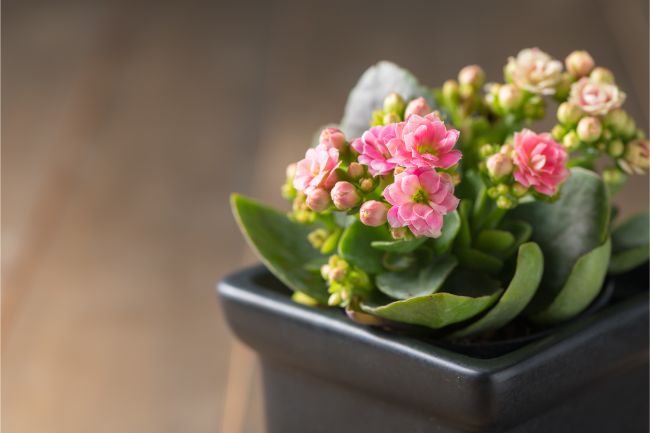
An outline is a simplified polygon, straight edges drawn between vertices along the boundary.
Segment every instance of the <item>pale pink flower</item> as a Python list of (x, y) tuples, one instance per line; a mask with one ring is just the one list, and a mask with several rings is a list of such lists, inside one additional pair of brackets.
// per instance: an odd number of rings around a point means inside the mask
[(445, 174), (438, 174), (432, 167), (421, 167), (419, 168), (411, 168), (396, 175), (394, 183), (388, 186), (384, 191), (384, 197), (392, 206), (388, 212), (387, 217), (390, 226), (394, 228), (403, 227), (408, 227), (415, 236), (425, 236), (435, 238), (440, 236), (443, 223), (443, 216), (457, 208), (459, 201), (453, 194), (454, 186), (449, 176)]
[(303, 159), (297, 163), (295, 176), (293, 184), (296, 189), (308, 195), (316, 188), (321, 188), (329, 190), (333, 187), (337, 180), (335, 170), (340, 165), (338, 149), (332, 148), (328, 148), (321, 144), (316, 147), (308, 149)]
[(510, 57), (505, 69), (514, 84), (523, 89), (536, 94), (542, 94), (547, 95), (555, 93), (555, 88), (561, 79), (562, 67), (562, 63), (554, 59), (546, 53), (537, 48), (531, 48), (520, 51), (516, 58)]
[(612, 110), (620, 107), (627, 96), (614, 84), (602, 82), (597, 82), (589, 78), (584, 77), (572, 85), (569, 101), (581, 109), (585, 113), (593, 115), (605, 115)]
[(392, 157), (387, 146), (389, 142), (398, 139), (397, 130), (398, 124), (390, 124), (385, 126), (375, 126), (364, 132), (361, 137), (354, 140), (351, 145), (355, 151), (359, 153), (358, 161), (363, 164), (367, 165), (370, 173), (374, 176), (383, 175), (389, 173), (396, 167), (396, 163), (387, 161)]
[(386, 145), (393, 157), (388, 161), (404, 167), (434, 167), (447, 168), (452, 166), (458, 162), (462, 155), (460, 151), (453, 148), (459, 137), (459, 131), (454, 129), (447, 129), (442, 121), (433, 112), (423, 117), (413, 113), (404, 124), (399, 126), (397, 131), (401, 133), (401, 140), (392, 140)]
[(566, 167), (567, 153), (563, 146), (554, 141), (549, 133), (539, 134), (525, 128), (524, 130), (514, 135), (513, 163), (516, 167), (513, 174), (517, 182), (526, 187), (532, 187), (540, 193), (550, 196), (555, 194), (559, 185), (570, 175)]

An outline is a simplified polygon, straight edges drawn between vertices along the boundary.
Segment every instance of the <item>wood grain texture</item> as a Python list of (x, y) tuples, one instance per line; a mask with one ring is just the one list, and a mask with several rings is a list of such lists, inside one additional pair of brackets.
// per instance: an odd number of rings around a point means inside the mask
[[(15, 1), (3, 2), (2, 147), (2, 429), (3, 433), (174, 432), (263, 432), (261, 385), (252, 352), (233, 344), (214, 295), (214, 282), (230, 271), (256, 260), (237, 231), (227, 204), (230, 191), (248, 194), (273, 205), (285, 206), (279, 194), (286, 164), (301, 157), (315, 129), (340, 117), (347, 92), (367, 65), (386, 58), (408, 67), (427, 84), (439, 84), (467, 63), (482, 63), (491, 78), (498, 79), (505, 58), (525, 46), (538, 45), (560, 58), (573, 48), (589, 49), (598, 61), (614, 70), (629, 96), (627, 107), (643, 127), (648, 127), (648, 6), (637, 0), (595, 4), (587, 0), (532, 2), (510, 0), (502, 2), (405, 2), (318, 0), (313, 2), (244, 0), (238, 2), (68, 1)], [(638, 177), (619, 196), (628, 213), (648, 207), (647, 177)]]

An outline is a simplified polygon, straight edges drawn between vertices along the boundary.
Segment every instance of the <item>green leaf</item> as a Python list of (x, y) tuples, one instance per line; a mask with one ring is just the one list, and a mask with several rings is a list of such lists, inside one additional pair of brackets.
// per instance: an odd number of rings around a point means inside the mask
[(419, 237), (415, 238), (402, 240), (382, 241), (372, 241), (370, 245), (374, 248), (384, 251), (399, 253), (408, 253), (413, 251), (429, 239), (430, 238), (424, 237)]
[(385, 226), (375, 227), (366, 226), (357, 220), (345, 229), (340, 239), (338, 250), (340, 256), (368, 273), (373, 274), (379, 273), (383, 271), (382, 260), (384, 252), (376, 249), (371, 246), (372, 242), (378, 240), (388, 240), (392, 239), (388, 230)]
[(533, 297), (541, 280), (543, 272), (543, 255), (538, 245), (532, 242), (523, 244), (519, 248), (515, 273), (508, 287), (495, 306), (482, 317), (468, 326), (453, 333), (451, 338), (458, 338), (493, 330), (500, 328), (508, 323), (520, 314)]
[(476, 243), (475, 245), (477, 249), (490, 254), (500, 254), (505, 252), (513, 246), (515, 242), (515, 238), (513, 234), (507, 231), (494, 229), (487, 229), (481, 231), (477, 237)]
[(456, 258), (452, 256), (446, 256), (424, 267), (418, 266), (403, 272), (385, 272), (377, 275), (375, 282), (379, 290), (390, 297), (397, 299), (406, 299), (417, 296), (421, 296), (431, 294), (437, 292), (447, 277), (456, 266), (457, 262)]
[(507, 258), (514, 254), (521, 245), (529, 240), (532, 234), (532, 226), (524, 221), (514, 220), (510, 220), (512, 221), (507, 221), (501, 224), (501, 228), (510, 232), (514, 235), (515, 241), (513, 245), (507, 250), (500, 254), (500, 257)]
[(449, 251), (453, 243), (461, 228), (461, 220), (457, 211), (447, 213), (443, 218), (443, 226), (441, 236), (431, 241), (436, 255), (441, 255)]
[(633, 269), (647, 261), (650, 255), (650, 233), (649, 235), (650, 217), (647, 211), (636, 215), (630, 218), (615, 228), (612, 233), (612, 255), (609, 267), (609, 272), (613, 274), (619, 274)]
[(398, 301), (380, 307), (360, 306), (364, 311), (394, 321), (438, 329), (452, 324), (462, 322), (479, 314), (488, 308), (496, 302), (502, 291), (498, 290), (492, 294), (475, 298), (473, 297), (462, 296), (441, 292)]
[(325, 283), (320, 274), (309, 271), (306, 266), (323, 257), (320, 253), (311, 246), (307, 240), (307, 235), (314, 229), (314, 225), (305, 225), (291, 221), (286, 214), (263, 205), (249, 198), (234, 193), (231, 197), (231, 205), (234, 216), (245, 238), (269, 270), (281, 281), (292, 290), (301, 292), (321, 302), (326, 303), (329, 295)]
[(548, 307), (530, 317), (533, 322), (541, 324), (552, 324), (568, 320), (583, 311), (599, 293), (602, 288), (611, 251), (611, 241), (609, 238), (605, 243), (580, 258), (574, 266), (570, 275), (561, 291)]
[(469, 219), (472, 207), (472, 202), (469, 200), (462, 200), (459, 205), (458, 212), (460, 220), (460, 226), (458, 234), (458, 239), (457, 244), (459, 248), (467, 248), (471, 246), (471, 240), (470, 219)]
[(498, 258), (476, 249), (470, 248), (459, 248), (456, 252), (459, 262), (463, 267), (475, 271), (486, 272), (493, 275), (499, 273), (503, 267), (503, 261)]
[(390, 62), (382, 61), (366, 70), (350, 93), (347, 101), (343, 118), (341, 122), (341, 129), (349, 140), (361, 136), (363, 132), (369, 128), (373, 111), (383, 108), (383, 99), (391, 92), (396, 92), (407, 100), (422, 96), (426, 98), (431, 107), (436, 107), (431, 92), (424, 86), (420, 85), (415, 77), (408, 71)]
[(543, 251), (545, 260), (544, 275), (539, 289), (530, 306), (533, 311), (541, 309), (550, 304), (565, 284), (576, 263), (582, 256), (603, 244), (607, 237), (609, 229), (609, 199), (605, 185), (597, 174), (581, 168), (572, 168), (570, 177), (562, 186), (559, 199), (555, 203), (535, 202), (521, 205), (508, 213), (512, 218), (527, 221), (533, 228), (532, 241), (536, 242)]

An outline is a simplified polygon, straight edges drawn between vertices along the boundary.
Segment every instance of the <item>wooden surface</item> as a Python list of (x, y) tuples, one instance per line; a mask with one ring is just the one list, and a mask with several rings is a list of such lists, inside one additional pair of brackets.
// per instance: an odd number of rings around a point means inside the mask
[[(3, 433), (172, 432), (261, 432), (264, 428), (260, 387), (254, 359), (245, 347), (233, 345), (213, 291), (215, 282), (230, 271), (255, 260), (236, 229), (227, 204), (232, 190), (252, 195), (271, 204), (282, 205), (279, 190), (286, 163), (299, 158), (317, 126), (339, 118), (347, 91), (365, 67), (384, 57), (405, 65), (429, 84), (441, 83), (466, 63), (481, 63), (495, 80), (507, 56), (528, 45), (538, 45), (561, 58), (573, 47), (589, 49), (598, 60), (614, 70), (629, 96), (627, 107), (647, 129), (648, 107), (648, 7), (645, 1), (606, 2), (572, 1), (526, 2), (508, 1), (497, 9), (492, 2), (426, 2), (264, 1), (160, 3), (121, 1), (95, 2), (9, 1), (2, 5), (2, 43), (2, 429)], [(620, 195), (628, 213), (648, 206), (647, 178), (638, 178)]]

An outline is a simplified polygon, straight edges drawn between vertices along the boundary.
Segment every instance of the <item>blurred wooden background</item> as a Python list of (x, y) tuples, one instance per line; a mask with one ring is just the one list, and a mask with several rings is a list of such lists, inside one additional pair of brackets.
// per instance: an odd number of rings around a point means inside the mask
[[(505, 58), (528, 46), (539, 46), (561, 59), (573, 48), (589, 49), (598, 62), (613, 69), (629, 96), (626, 106), (644, 128), (648, 127), (648, 2), (644, 0), (608, 1), (386, 1), (233, 1), (229, 2), (80, 1), (4, 1), (2, 5), (2, 61), (2, 433), (173, 432), (263, 432), (260, 390), (251, 354), (240, 346), (233, 346), (212, 288), (223, 275), (255, 260), (236, 229), (227, 204), (232, 190), (252, 195), (271, 204), (282, 205), (279, 190), (287, 163), (300, 157), (317, 126), (339, 119), (347, 92), (367, 65), (388, 58), (410, 69), (427, 84), (440, 84), (466, 63), (484, 64), (489, 77), (498, 81)], [(648, 206), (647, 176), (632, 181), (619, 198), (628, 213)]]

